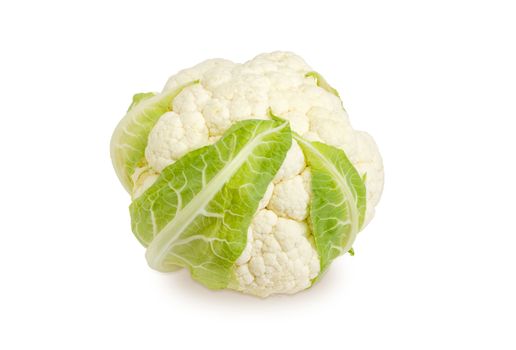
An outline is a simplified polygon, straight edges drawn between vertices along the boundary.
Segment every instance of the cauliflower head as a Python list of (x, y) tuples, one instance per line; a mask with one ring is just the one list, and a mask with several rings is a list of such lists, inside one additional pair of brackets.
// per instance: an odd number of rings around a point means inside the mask
[(369, 134), (353, 129), (337, 92), (299, 56), (288, 52), (274, 52), (260, 55), (242, 65), (221, 59), (208, 60), (176, 74), (169, 79), (162, 92), (135, 95), (126, 117), (120, 122), (112, 138), (111, 151), (114, 166), (121, 181), (132, 196), (131, 212), (133, 233), (147, 247), (147, 258), (151, 267), (165, 272), (186, 266), (194, 278), (211, 288), (229, 288), (263, 297), (278, 293), (295, 293), (309, 287), (336, 257), (349, 250), (357, 233), (371, 221), (383, 188), (383, 165), (377, 146)]

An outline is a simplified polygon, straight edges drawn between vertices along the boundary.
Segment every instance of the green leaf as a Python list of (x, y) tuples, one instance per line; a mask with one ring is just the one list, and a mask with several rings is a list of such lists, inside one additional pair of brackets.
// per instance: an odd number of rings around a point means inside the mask
[(334, 258), (349, 251), (364, 221), (366, 205), (366, 187), (359, 174), (342, 150), (319, 142), (310, 142), (297, 135), (293, 135), (303, 151), (308, 164), (311, 168), (312, 200), (310, 210), (310, 220), (316, 247), (320, 257), (321, 271), (325, 270)]
[(111, 156), (114, 168), (121, 182), (128, 192), (132, 192), (134, 184), (132, 178), (136, 168), (146, 165), (145, 154), (144, 155), (148, 140), (148, 135), (160, 117), (165, 113), (172, 110), (172, 103), (175, 97), (185, 88), (199, 82), (194, 81), (177, 88), (179, 89), (166, 91), (160, 94), (150, 93), (142, 93), (134, 95), (132, 104), (130, 106), (126, 115), (117, 126), (113, 134), (111, 141)]
[(133, 98), (132, 102), (127, 111), (128, 112), (143, 100), (147, 99), (156, 95), (156, 93), (152, 92), (149, 92), (145, 93), (138, 93), (133, 96)]
[(248, 227), (267, 188), (283, 162), (291, 143), (291, 131), (288, 122), (276, 120), (246, 120), (234, 124), (216, 144), (190, 152), (163, 170), (156, 182), (130, 205), (133, 232), (144, 245), (148, 245), (146, 256), (148, 262), (151, 267), (160, 271), (169, 271), (182, 267), (188, 268), (195, 279), (211, 288), (225, 288), (232, 277), (232, 267), (245, 248)]
[(312, 71), (305, 74), (305, 77), (312, 77), (315, 79), (318, 86), (335, 95), (340, 98), (338, 91), (329, 84), (323, 77), (323, 76), (318, 73), (314, 71)]

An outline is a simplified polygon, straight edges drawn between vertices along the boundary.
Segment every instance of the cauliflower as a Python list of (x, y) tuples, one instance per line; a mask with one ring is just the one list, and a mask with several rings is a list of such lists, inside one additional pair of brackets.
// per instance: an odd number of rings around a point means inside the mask
[(212, 59), (180, 72), (169, 79), (162, 93), (136, 95), (133, 104), (113, 135), (111, 149), (114, 166), (122, 182), (132, 195), (131, 215), (133, 232), (147, 248), (147, 259), (152, 267), (165, 272), (180, 267), (189, 267), (194, 278), (212, 288), (229, 288), (260, 296), (281, 293), (291, 294), (309, 288), (335, 257), (349, 250), (356, 234), (370, 222), (383, 189), (383, 169), (382, 160), (374, 141), (366, 132), (353, 130), (337, 92), (298, 56), (287, 52), (275, 52), (260, 55), (242, 65), (219, 59)]

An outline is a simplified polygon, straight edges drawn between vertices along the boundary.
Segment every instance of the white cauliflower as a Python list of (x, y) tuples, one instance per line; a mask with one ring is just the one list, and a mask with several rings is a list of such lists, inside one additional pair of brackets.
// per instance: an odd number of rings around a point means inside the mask
[[(260, 55), (242, 65), (220, 59), (212, 59), (180, 72), (169, 79), (164, 88), (164, 92), (175, 90), (189, 82), (198, 81), (182, 90), (173, 100), (170, 111), (162, 115), (150, 132), (145, 150), (146, 165), (134, 173), (137, 179), (133, 193), (135, 199), (150, 186), (164, 168), (173, 163), (189, 152), (217, 141), (231, 125), (239, 121), (247, 119), (270, 119), (269, 109), (274, 115), (290, 122), (291, 129), (306, 140), (321, 142), (343, 150), (360, 175), (365, 177), (367, 206), (363, 228), (372, 218), (383, 188), (383, 171), (382, 160), (374, 141), (367, 133), (353, 129), (339, 97), (324, 82), (318, 81), (316, 76), (309, 74), (312, 70), (299, 56), (288, 52), (274, 52)], [(295, 140), (292, 144), (280, 169), (269, 186), (249, 227), (247, 245), (234, 267), (235, 278), (229, 287), (243, 292), (263, 296), (278, 293), (295, 293), (310, 286), (321, 270), (319, 258), (310, 229), (309, 216), (311, 195), (311, 172), (302, 150)]]

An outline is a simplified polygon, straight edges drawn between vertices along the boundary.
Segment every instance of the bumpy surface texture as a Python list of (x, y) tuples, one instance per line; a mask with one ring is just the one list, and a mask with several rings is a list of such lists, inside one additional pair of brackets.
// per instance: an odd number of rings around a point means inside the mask
[[(365, 225), (374, 216), (374, 209), (380, 198), (383, 186), (383, 170), (382, 161), (374, 141), (367, 133), (353, 130), (339, 97), (318, 83), (317, 79), (307, 74), (313, 70), (300, 58), (292, 53), (275, 52), (261, 55), (243, 64), (237, 64), (221, 59), (209, 60), (185, 70), (170, 78), (164, 90), (170, 90), (195, 80), (200, 82), (184, 89), (173, 101), (173, 111), (164, 114), (151, 131), (145, 153), (149, 168), (139, 170), (133, 176), (136, 187), (132, 197), (138, 197), (157, 177), (164, 168), (192, 150), (214, 143), (235, 122), (246, 119), (269, 119), (269, 107), (273, 114), (289, 121), (293, 131), (310, 141), (319, 141), (342, 149), (361, 175), (366, 174), (367, 203)], [(313, 280), (320, 272), (319, 258), (315, 249), (308, 222), (310, 197), (310, 171), (300, 146), (294, 141), (282, 166), (267, 191), (249, 229), (247, 246), (235, 265), (235, 280), (229, 287), (248, 293), (265, 296), (275, 293), (295, 293), (310, 286)]]

